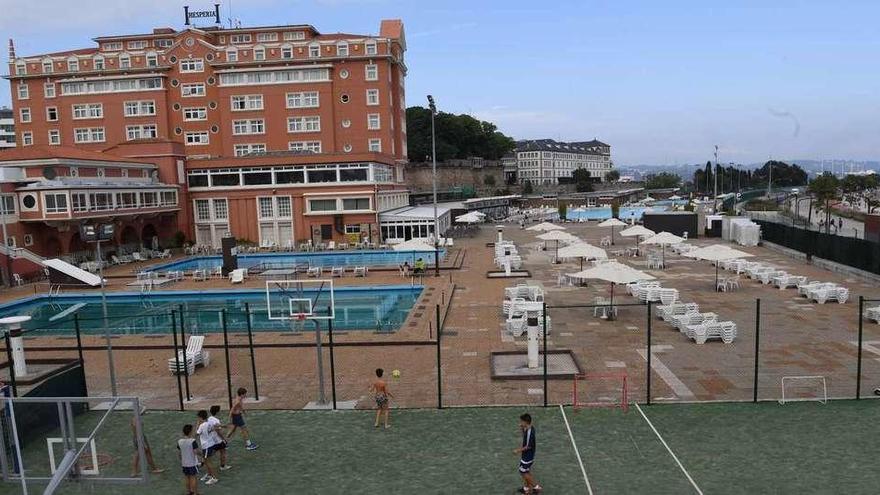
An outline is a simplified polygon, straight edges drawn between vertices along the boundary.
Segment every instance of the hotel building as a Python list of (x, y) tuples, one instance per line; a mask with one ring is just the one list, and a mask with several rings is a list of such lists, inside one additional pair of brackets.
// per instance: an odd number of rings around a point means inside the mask
[(610, 145), (597, 140), (582, 142), (560, 142), (550, 139), (517, 141), (516, 154), (516, 180), (521, 184), (529, 181), (533, 184), (549, 185), (570, 182), (573, 172), (578, 169), (584, 169), (590, 172), (590, 177), (602, 180), (613, 167), (611, 156)]
[(15, 128), (12, 109), (4, 107), (0, 107), (0, 152), (4, 149), (13, 148), (15, 147)]
[(383, 20), (377, 35), (323, 34), (308, 24), (243, 28), (158, 28), (147, 34), (95, 37), (95, 47), (19, 57), (9, 41), (9, 73), (18, 148), (0, 153), (0, 193), (7, 208), (7, 242), (49, 257), (85, 249), (77, 235), (81, 222), (116, 222), (117, 244), (166, 242), (179, 231), (196, 244), (218, 246), (223, 235), (263, 245), (289, 246), (308, 241), (380, 241), (379, 213), (408, 205), (403, 173), (407, 154), (405, 108), (406, 44), (401, 20)]

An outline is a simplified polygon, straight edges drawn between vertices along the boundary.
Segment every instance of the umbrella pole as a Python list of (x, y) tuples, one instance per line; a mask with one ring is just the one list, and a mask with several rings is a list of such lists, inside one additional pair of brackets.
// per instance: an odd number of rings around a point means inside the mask
[(716, 269), (715, 272), (715, 290), (718, 291), (718, 268), (719, 262), (717, 259), (715, 262)]
[(612, 224), (611, 231), (611, 244), (614, 245), (614, 227)]
[(580, 257), (580, 271), (584, 270), (583, 269), (583, 266), (584, 258), (582, 257)]
[(559, 241), (557, 238), (556, 243), (556, 249), (555, 253), (556, 263), (559, 263), (558, 253), (559, 247)]
[(613, 320), (614, 318), (613, 304), (614, 288), (615, 285), (612, 281), (611, 286), (610, 303), (608, 316), (608, 320)]

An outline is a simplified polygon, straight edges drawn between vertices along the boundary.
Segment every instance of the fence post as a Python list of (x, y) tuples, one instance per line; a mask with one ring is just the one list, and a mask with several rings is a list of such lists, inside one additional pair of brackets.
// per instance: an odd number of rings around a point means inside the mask
[(443, 409), (442, 400), (442, 375), (441, 352), (441, 338), (442, 332), (439, 325), (440, 319), (440, 307), (439, 304), (435, 306), (435, 321), (437, 325), (436, 353), (437, 365), (437, 382), (438, 404), (438, 409)]
[(9, 371), (11, 382), (12, 396), (17, 398), (17, 383), (15, 371), (15, 365), (13, 355), (11, 349), (11, 342), (9, 332), (10, 331), (6, 331), (4, 335), (5, 335), (5, 342), (7, 358), (7, 362), (9, 367)]
[(249, 305), (246, 301), (245, 305), (246, 321), (246, 325), (248, 337), (253, 383), (255, 400), (259, 401), (259, 394), (257, 374), (255, 360), (255, 352), (253, 344), (251, 315)]
[(860, 396), (862, 368), (862, 358), (863, 336), (863, 319), (864, 297), (860, 295), (858, 309), (859, 307), (858, 320), (858, 336), (857, 369), (856, 399), (860, 401)]
[(179, 410), (184, 412), (184, 405), (181, 379), (180, 364), (180, 359), (178, 343), (177, 328), (177, 321), (175, 311), (171, 311), (172, 328), (175, 362), (175, 372), (177, 384), (179, 403)]
[[(178, 306), (180, 325), (180, 333), (181, 341), (180, 339), (181, 346), (184, 350), (184, 355), (186, 360), (186, 352), (187, 344), (185, 330), (185, 325), (183, 303)], [(189, 377), (188, 366), (184, 366), (184, 380), (186, 396), (186, 401), (191, 401), (192, 399), (189, 382)]]
[[(334, 350), (333, 333), (333, 319), (328, 319), (328, 330), (329, 350), (331, 381), (331, 387), (332, 405), (333, 411), (337, 409), (336, 387), (335, 364)], [(328, 307), (328, 314), (332, 314), (332, 308)]]
[(84, 358), (81, 337), (81, 332), (78, 315), (77, 313), (74, 313), (74, 321), (76, 337), (77, 345), (78, 356), (81, 370), (83, 374), (84, 380), (84, 384), (86, 395), (88, 397), (88, 392), (87, 383), (85, 379), (86, 373), (85, 371)]
[(546, 301), (542, 301), (543, 336), (543, 406), (548, 407), (548, 375), (547, 342), (547, 312)]
[(231, 375), (230, 364), (229, 349), (227, 325), (227, 316), (226, 309), (221, 310), (221, 315), (224, 344), (224, 349), (226, 364), (226, 376), (228, 397), (229, 407), (232, 408), (232, 392)]
[(758, 390), (759, 366), (760, 344), (760, 313), (761, 299), (757, 297), (756, 302), (755, 329), (755, 352), (754, 373), (753, 396), (753, 403), (758, 403)]
[(651, 382), (652, 360), (652, 323), (651, 319), (652, 313), (652, 302), (648, 300), (647, 305), (647, 376), (646, 385), (647, 389), (646, 394), (646, 404), (651, 406)]

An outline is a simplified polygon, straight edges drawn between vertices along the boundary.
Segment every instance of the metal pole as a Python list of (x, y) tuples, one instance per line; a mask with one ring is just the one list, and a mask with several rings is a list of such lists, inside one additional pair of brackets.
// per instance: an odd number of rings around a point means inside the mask
[(326, 404), (325, 388), (324, 383), (323, 358), (322, 344), (320, 332), (320, 324), (318, 320), (314, 320), (315, 326), (316, 347), (317, 357), (317, 362), (319, 385), (318, 383), (319, 391), (318, 389), (319, 394), (318, 403), (321, 405)]
[(714, 180), (714, 185), (713, 208), (713, 213), (717, 215), (717, 207), (718, 185), (718, 145), (715, 145), (714, 158), (715, 156), (715, 168), (713, 176)]
[(12, 262), (11, 249), (8, 243), (8, 236), (6, 223), (7, 217), (10, 213), (5, 209), (5, 196), (0, 196), (0, 214), (2, 214), (2, 218), (0, 218), (0, 227), (2, 227), (3, 241), (2, 245), (5, 253), (6, 269), (6, 276), (3, 281), (8, 287), (12, 287)]
[(229, 407), (232, 408), (232, 394), (231, 373), (230, 364), (229, 347), (227, 325), (226, 309), (221, 310), (221, 318), (224, 343), (224, 349), (226, 364), (226, 376), (228, 397)]
[(253, 380), (253, 384), (255, 400), (259, 401), (259, 394), (257, 374), (255, 360), (255, 350), (253, 344), (252, 328), (251, 315), (249, 307), (249, 303), (245, 302), (246, 324), (248, 337), (251, 366)]
[(547, 346), (547, 312), (546, 301), (542, 302), (543, 336), (543, 403), (544, 407), (548, 407), (548, 369)]
[(432, 178), (433, 200), (434, 234), (435, 260), (435, 276), (439, 276), (439, 230), (437, 206), (437, 181), (436, 158), (436, 144), (435, 121), (436, 107), (432, 96), (428, 94), (429, 106), (431, 113), (431, 126), (432, 148)]
[(858, 345), (857, 372), (856, 395), (856, 399), (860, 401), (860, 396), (862, 369), (862, 358), (863, 336), (863, 319), (864, 297), (859, 295), (858, 331)]
[(755, 352), (754, 373), (753, 396), (753, 402), (758, 403), (758, 389), (760, 342), (760, 309), (761, 301), (759, 297), (756, 301), (755, 332)]
[[(185, 336), (184, 312), (183, 308), (183, 304), (179, 304), (178, 310), (180, 315), (180, 335), (181, 339), (180, 341), (182, 349), (184, 349), (184, 355), (185, 355), (187, 346), (187, 342)], [(188, 363), (184, 367), (184, 381), (186, 396), (186, 401), (191, 401), (192, 397), (190, 391), (189, 380)], [(185, 356), (185, 361), (187, 359)]]
[(101, 254), (101, 242), (99, 239), (96, 243), (96, 259), (98, 266), (100, 281), (103, 322), (105, 337), (105, 341), (107, 349), (109, 374), (111, 389), (111, 396), (116, 397), (118, 396), (112, 345), (109, 326), (107, 321), (108, 317), (107, 309), (105, 283), (103, 275), (103, 266)]
[(74, 320), (78, 355), (81, 371), (83, 374), (83, 380), (85, 391), (85, 396), (88, 396), (88, 389), (87, 384), (85, 378), (85, 371), (83, 350), (81, 338), (81, 332), (78, 315), (77, 313), (74, 313)]
[(647, 381), (646, 379), (647, 389), (646, 393), (647, 397), (646, 404), (651, 406), (651, 377), (652, 355), (652, 323), (651, 319), (652, 307), (652, 302), (648, 300), (647, 307)]
[(10, 334), (8, 330), (5, 333), (5, 342), (7, 358), (7, 362), (9, 367), (10, 379), (10, 384), (12, 391), (13, 397), (17, 397), (17, 383), (15, 369), (15, 365), (13, 356), (11, 348)]
[[(333, 340), (333, 321), (331, 318), (328, 322), (329, 355), (330, 359), (331, 387), (332, 409), (337, 410), (336, 386), (335, 367), (334, 347)], [(332, 309), (328, 307), (328, 314), (332, 313)]]
[(437, 364), (437, 382), (438, 404), (438, 409), (443, 409), (442, 400), (442, 377), (441, 354), (441, 337), (442, 333), (440, 325), (440, 306), (436, 304), (435, 319), (437, 326), (436, 354)]
[(173, 341), (175, 361), (175, 372), (177, 383), (180, 411), (184, 410), (183, 392), (181, 380), (180, 363), (180, 359), (177, 334), (177, 322), (174, 309), (171, 312)]

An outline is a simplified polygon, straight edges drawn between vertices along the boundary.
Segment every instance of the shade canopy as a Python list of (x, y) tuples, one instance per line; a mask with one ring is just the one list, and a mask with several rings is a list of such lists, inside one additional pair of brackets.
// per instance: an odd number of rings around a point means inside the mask
[(569, 233), (558, 230), (552, 230), (536, 236), (536, 238), (541, 240), (548, 241), (554, 240), (557, 241), (570, 241), (579, 240), (577, 237)]
[(626, 237), (638, 236), (645, 237), (652, 236), (656, 233), (651, 230), (639, 225), (635, 225), (620, 232), (619, 235)]
[(588, 260), (593, 259), (607, 259), (607, 254), (605, 250), (587, 243), (580, 242), (559, 249), (557, 255), (560, 258), (580, 258)]
[(567, 275), (569, 277), (579, 279), (594, 279), (601, 280), (617, 284), (626, 284), (644, 280), (651, 280), (655, 278), (651, 275), (616, 261), (609, 261), (585, 270)]
[(529, 227), (525, 230), (532, 231), (544, 231), (565, 230), (565, 227), (554, 224), (547, 222), (543, 222)]
[(435, 247), (423, 240), (414, 238), (404, 242), (394, 245), (393, 249), (397, 251), (435, 251)]
[(454, 217), (456, 222), (473, 224), (471, 223), (479, 223), (485, 220), (485, 214), (478, 212), (470, 212), (465, 214)]
[(668, 198), (670, 200), (678, 200), (682, 199), (682, 197), (677, 195), (673, 195)]
[(615, 227), (626, 226), (626, 223), (616, 218), (610, 218), (596, 225), (599, 227)]
[(678, 244), (685, 241), (685, 239), (681, 237), (665, 231), (659, 233), (644, 240), (642, 244), (662, 245), (664, 246)]
[(687, 253), (684, 253), (683, 256), (710, 261), (724, 261), (748, 257), (752, 257), (752, 254), (726, 246), (722, 244), (716, 244), (705, 247), (696, 249)]

